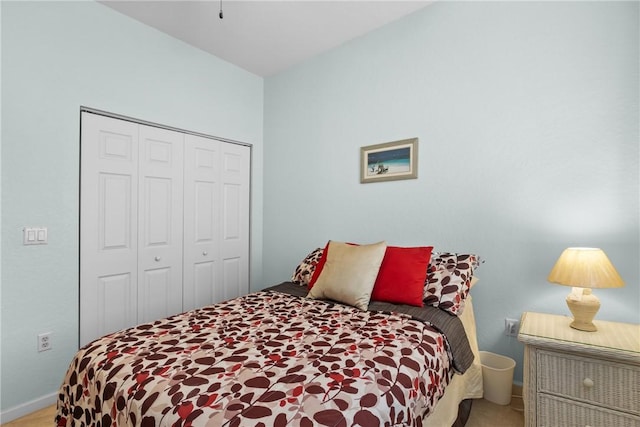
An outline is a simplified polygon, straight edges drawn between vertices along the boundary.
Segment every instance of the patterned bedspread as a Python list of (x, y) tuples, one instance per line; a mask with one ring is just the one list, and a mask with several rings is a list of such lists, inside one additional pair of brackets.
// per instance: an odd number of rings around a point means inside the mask
[(108, 335), (82, 348), (71, 363), (59, 393), (57, 426), (244, 426), (419, 426), (442, 394), (454, 372), (446, 339), (432, 327), (405, 314), (362, 311), (346, 306), (302, 298), (274, 291), (256, 293)]

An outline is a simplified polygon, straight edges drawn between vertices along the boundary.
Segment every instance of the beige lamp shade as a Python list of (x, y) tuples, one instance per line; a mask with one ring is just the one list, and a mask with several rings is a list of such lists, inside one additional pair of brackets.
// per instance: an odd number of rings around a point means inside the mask
[(569, 248), (564, 250), (548, 276), (548, 280), (553, 283), (573, 287), (572, 292), (566, 297), (566, 303), (574, 318), (570, 325), (574, 329), (587, 332), (594, 332), (598, 329), (592, 321), (600, 307), (600, 300), (591, 292), (591, 288), (604, 288), (623, 287), (624, 283), (604, 252), (597, 248)]
[(548, 281), (554, 283), (567, 286), (586, 288), (612, 288), (624, 286), (624, 282), (604, 252), (598, 248), (567, 248), (562, 253), (548, 276)]

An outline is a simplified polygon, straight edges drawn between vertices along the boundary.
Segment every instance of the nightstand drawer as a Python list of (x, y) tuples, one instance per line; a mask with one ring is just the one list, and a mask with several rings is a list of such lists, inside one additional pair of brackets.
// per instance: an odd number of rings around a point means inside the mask
[(640, 415), (640, 367), (565, 354), (541, 350), (537, 351), (537, 376), (538, 392), (549, 393), (592, 403), (609, 408)]
[(539, 409), (537, 426), (543, 427), (640, 427), (640, 417), (613, 411), (602, 408), (598, 408), (578, 402), (546, 395), (540, 395), (538, 398)]

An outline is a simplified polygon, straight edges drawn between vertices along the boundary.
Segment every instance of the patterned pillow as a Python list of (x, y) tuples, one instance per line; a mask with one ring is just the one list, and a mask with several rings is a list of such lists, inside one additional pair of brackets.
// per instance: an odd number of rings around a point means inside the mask
[(427, 271), (427, 276), (424, 289), (424, 303), (430, 305), (440, 308), (454, 315), (461, 315), (464, 306), (463, 301), (468, 295), (473, 274), (475, 269), (479, 266), (480, 260), (477, 255), (469, 254), (458, 254), (441, 252), (439, 253), (433, 253)]
[(296, 268), (291, 278), (291, 282), (298, 284), (302, 286), (308, 286), (309, 282), (324, 251), (324, 248), (317, 248), (307, 255)]

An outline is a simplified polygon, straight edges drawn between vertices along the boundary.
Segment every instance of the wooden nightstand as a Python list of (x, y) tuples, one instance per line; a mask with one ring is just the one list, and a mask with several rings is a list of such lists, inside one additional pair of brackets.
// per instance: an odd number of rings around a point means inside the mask
[(569, 328), (571, 317), (528, 312), (523, 314), (518, 339), (525, 344), (523, 394), (525, 406), (525, 426), (530, 427), (571, 427), (575, 426), (630, 427), (640, 427), (640, 325), (595, 320), (598, 332), (585, 332)]

